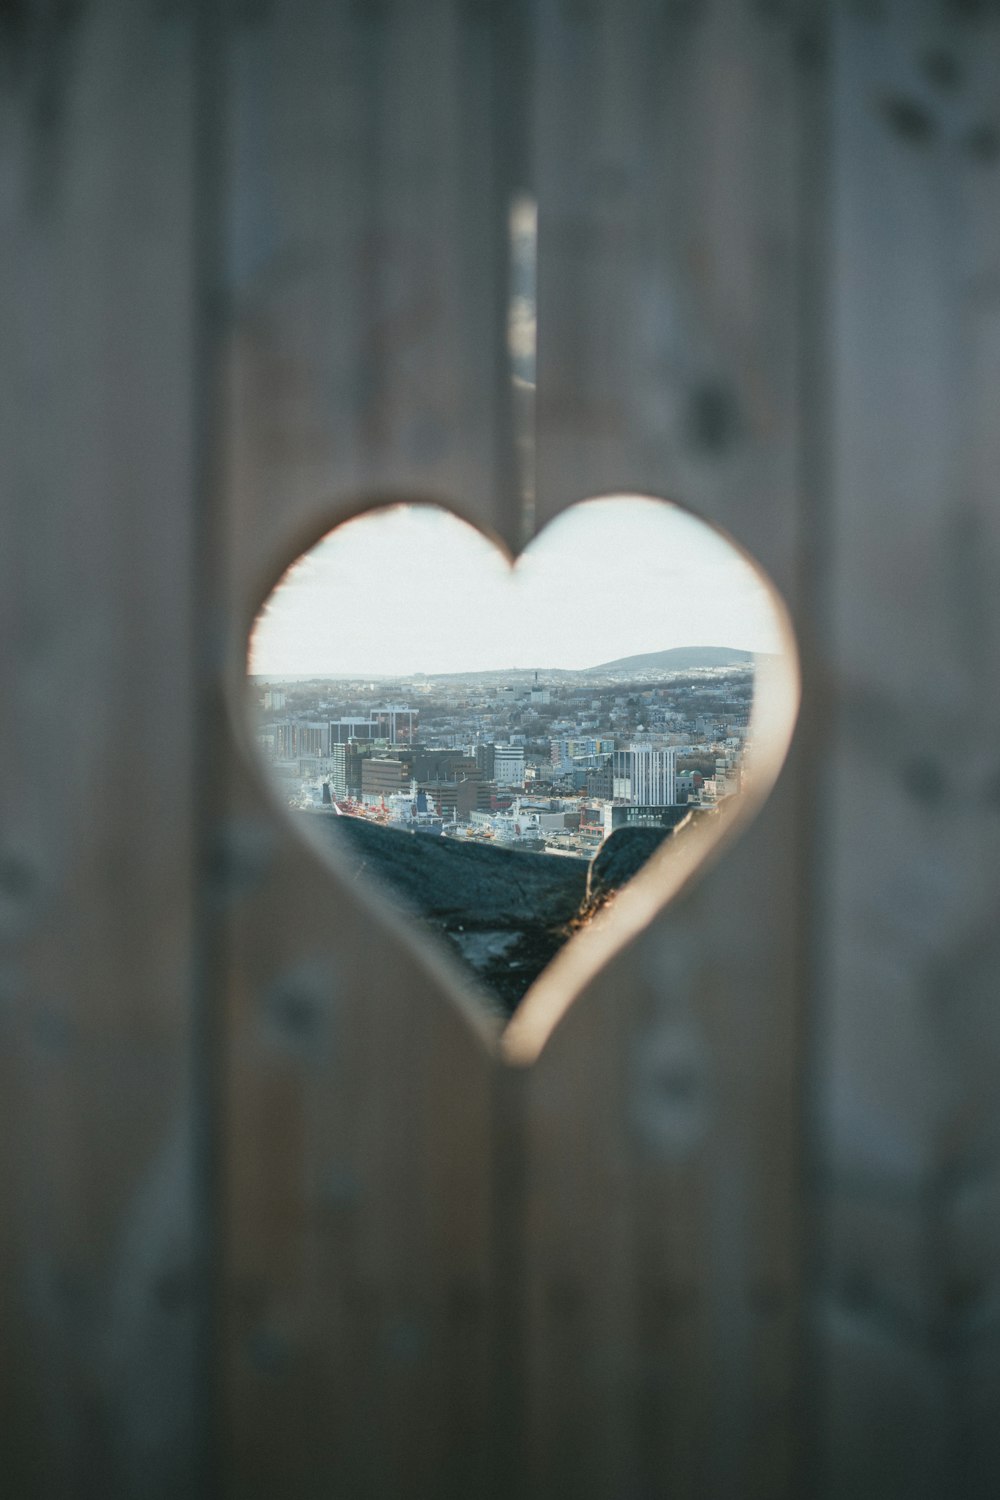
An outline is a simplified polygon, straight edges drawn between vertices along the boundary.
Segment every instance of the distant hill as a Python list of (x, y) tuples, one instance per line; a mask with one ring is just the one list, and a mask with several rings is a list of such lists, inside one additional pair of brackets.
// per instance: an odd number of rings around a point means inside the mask
[(587, 669), (589, 673), (657, 671), (683, 671), (701, 668), (710, 668), (749, 664), (754, 660), (754, 652), (724, 647), (679, 647), (657, 652), (631, 656), (604, 663)]

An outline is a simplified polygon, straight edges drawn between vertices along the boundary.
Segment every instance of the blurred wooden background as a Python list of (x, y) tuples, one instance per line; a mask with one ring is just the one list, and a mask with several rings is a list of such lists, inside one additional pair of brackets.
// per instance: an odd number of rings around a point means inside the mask
[[(1000, 14), (992, 3), (928, 0), (7, 0), (0, 8), (0, 791), (0, 1470), (4, 1495), (23, 1497), (512, 1497), (908, 1500), (992, 1496), (1000, 1482), (1000, 1011), (1000, 706), (994, 682), (1000, 642)], [(537, 525), (582, 496), (621, 487), (671, 495), (727, 528), (765, 565), (791, 605), (805, 661), (805, 702), (792, 758), (763, 813), (737, 847), (589, 985), (530, 1070), (505, 1069), (447, 979), (298, 842), (265, 793), (225, 702), (249, 616), (282, 564), (352, 506), (388, 496), (443, 499), (518, 546), (523, 520), (506, 340), (510, 203), (538, 196)]]

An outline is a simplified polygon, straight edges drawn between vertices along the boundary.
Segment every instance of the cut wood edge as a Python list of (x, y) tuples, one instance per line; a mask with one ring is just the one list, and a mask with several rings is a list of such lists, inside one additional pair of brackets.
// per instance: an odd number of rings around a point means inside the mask
[(614, 907), (569, 940), (530, 987), (510, 1020), (489, 1014), (496, 1002), (430, 934), (371, 885), (354, 880), (346, 860), (304, 822), (294, 824), (252, 741), (252, 691), (248, 674), (249, 642), (264, 605), (292, 565), (327, 535), (345, 522), (402, 504), (431, 506), (455, 517), (492, 541), (513, 569), (519, 556), (498, 533), (481, 525), (460, 505), (439, 495), (386, 493), (355, 497), (317, 507), (316, 521), (298, 526), (279, 563), (263, 568), (241, 594), (242, 605), (234, 627), (234, 639), (226, 653), (224, 689), (232, 738), (267, 806), (308, 850), (317, 877), (329, 880), (332, 896), (347, 886), (368, 917), (408, 949), (487, 1052), (505, 1064), (522, 1068), (535, 1062), (571, 1008), (594, 979), (682, 892), (707, 871), (759, 814), (779, 776), (794, 734), (801, 697), (800, 660), (791, 616), (778, 589), (753, 556), (728, 531), (676, 500), (624, 488), (576, 500), (545, 522), (532, 540), (577, 504), (623, 496), (657, 501), (685, 512), (714, 532), (753, 569), (767, 594), (781, 641), (780, 654), (757, 656), (749, 730), (754, 749), (753, 778), (750, 788), (718, 810), (711, 822), (684, 830), (665, 844), (615, 898)]

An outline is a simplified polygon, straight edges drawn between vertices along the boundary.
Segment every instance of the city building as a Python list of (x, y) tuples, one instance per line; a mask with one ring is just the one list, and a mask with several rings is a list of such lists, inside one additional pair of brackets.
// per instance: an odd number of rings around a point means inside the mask
[(298, 751), (297, 721), (290, 719), (285, 719), (274, 724), (274, 755), (277, 760), (288, 761), (296, 758)]
[(370, 717), (339, 717), (328, 722), (329, 744), (346, 744), (351, 741), (370, 741), (376, 738), (376, 726), (374, 720)]
[(348, 784), (348, 747), (340, 743), (330, 745), (329, 762), (329, 787), (333, 798), (340, 801), (350, 795)]
[[(753, 682), (748, 677), (729, 695), (712, 683), (642, 688), (623, 696), (620, 682), (600, 687), (571, 683), (551, 687), (541, 724), (526, 683), (511, 690), (471, 678), (433, 684), (359, 682), (298, 684), (288, 690), (260, 687), (260, 702), (282, 703), (284, 712), (263, 711), (256, 735), (292, 806), (305, 807), (320, 796), (325, 782), (334, 801), (365, 800), (375, 809), (383, 799), (410, 797), (411, 786), (425, 787), (457, 836), (489, 837), (489, 829), (474, 831), (470, 819), (499, 814), (517, 802), (536, 835), (543, 832), (548, 849), (580, 853), (580, 840), (600, 840), (605, 803), (632, 809), (626, 821), (662, 823), (665, 809), (710, 809), (745, 786), (746, 720)], [(555, 793), (568, 816), (563, 829), (545, 829), (535, 798)], [(588, 818), (586, 829), (571, 824), (587, 801), (601, 808), (601, 819)], [(520, 818), (503, 818), (493, 835), (516, 831)], [(624, 723), (617, 739), (611, 717), (617, 699)]]
[(604, 836), (608, 836), (620, 827), (633, 827), (637, 826), (675, 828), (690, 812), (685, 805), (666, 804), (654, 805), (605, 803), (602, 812)]
[(525, 769), (525, 753), (523, 745), (517, 746), (506, 744), (496, 744), (494, 748), (494, 779), (498, 786), (523, 786)]
[(415, 747), (412, 753), (413, 775), (420, 781), (439, 781), (456, 780), (480, 774), (476, 757), (466, 755), (462, 748), (432, 748)]
[(301, 757), (324, 757), (328, 752), (329, 738), (327, 721), (308, 721), (302, 720), (297, 723), (297, 754)]
[(404, 760), (397, 758), (368, 756), (361, 761), (361, 800), (376, 800), (407, 789), (410, 784), (410, 767)]
[(411, 745), (415, 736), (415, 724), (418, 711), (407, 705), (392, 703), (376, 709), (373, 716), (376, 727), (375, 738), (385, 738), (391, 746), (403, 742)]
[(585, 785), (588, 796), (596, 799), (611, 800), (614, 794), (613, 757), (608, 755), (599, 759), (599, 763), (586, 771)]
[(639, 805), (669, 805), (676, 803), (676, 766), (677, 752), (675, 747), (657, 748), (651, 744), (633, 743), (625, 750), (615, 752), (613, 768), (613, 798)]

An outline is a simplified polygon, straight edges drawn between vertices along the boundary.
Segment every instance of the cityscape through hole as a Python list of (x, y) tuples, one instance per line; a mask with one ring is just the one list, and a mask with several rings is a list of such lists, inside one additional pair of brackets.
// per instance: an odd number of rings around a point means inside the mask
[(563, 944), (586, 925), (606, 919), (618, 893), (650, 858), (708, 821), (723, 818), (759, 775), (762, 726), (755, 710), (760, 681), (790, 650), (776, 597), (753, 565), (721, 534), (668, 501), (618, 495), (575, 505), (542, 532), (513, 564), (492, 540), (442, 507), (399, 504), (363, 513), (332, 530), (287, 570), (255, 619), (247, 656), (255, 743), (283, 803), (332, 854), (341, 872), (375, 887), (445, 944), (486, 1005), (507, 1016)]

